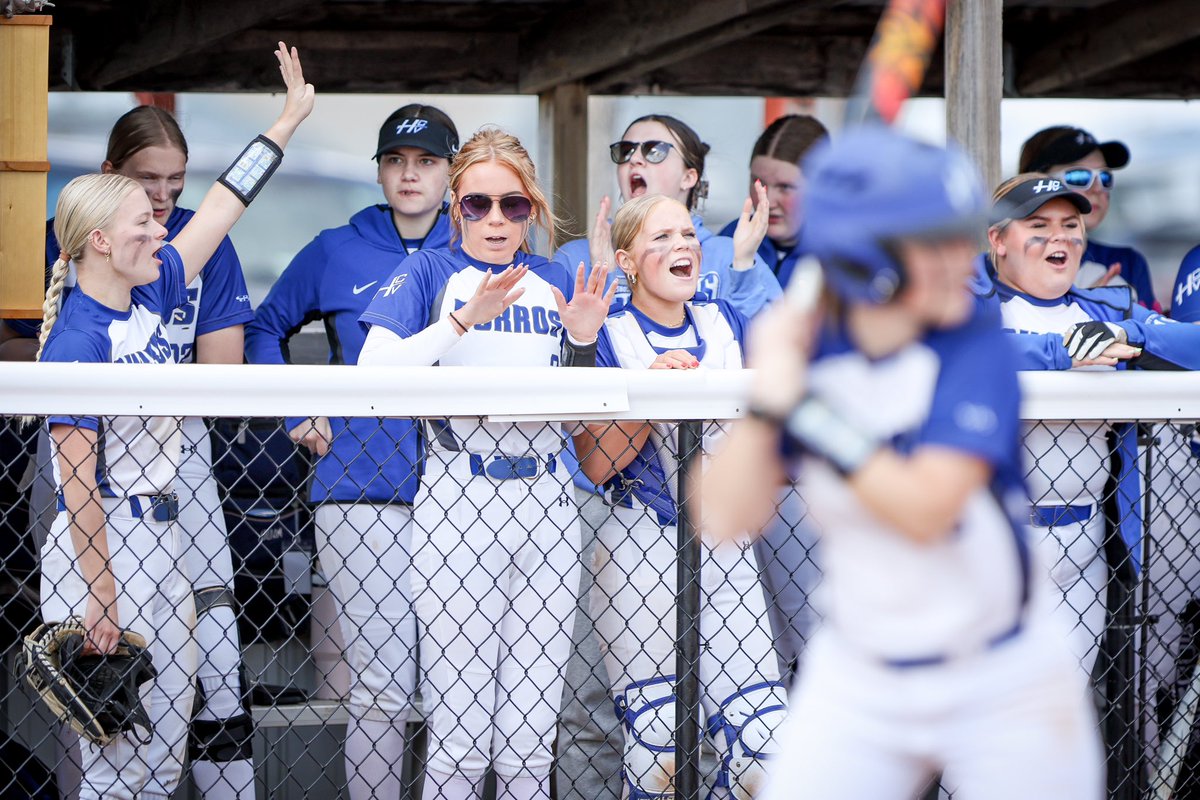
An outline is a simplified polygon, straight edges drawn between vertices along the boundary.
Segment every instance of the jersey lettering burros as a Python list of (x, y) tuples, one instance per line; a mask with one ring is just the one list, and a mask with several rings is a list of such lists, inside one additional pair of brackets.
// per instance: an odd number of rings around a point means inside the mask
[[(484, 366), (553, 367), (559, 364), (563, 327), (551, 287), (556, 286), (570, 299), (574, 283), (561, 266), (534, 255), (517, 252), (513, 264), (525, 264), (530, 270), (517, 286), (525, 290), (518, 302), (492, 321), (478, 325), (461, 337), (439, 361), (441, 366)], [(404, 261), (401, 273), (393, 276), (376, 295), (361, 318), (364, 323), (382, 326), (402, 337), (409, 337), (467, 304), (490, 268), (495, 275), (510, 266), (485, 264), (456, 249), (422, 250)], [(452, 419), (433, 440), (434, 448), (516, 456), (557, 453), (564, 445), (557, 426), (540, 423), (492, 423), (481, 420)]]
[[(153, 284), (133, 288), (130, 309), (121, 312), (102, 305), (77, 288), (67, 296), (41, 357), (44, 362), (140, 363), (174, 363), (176, 354), (169, 342), (166, 322), (177, 308), (187, 302), (183, 265), (173, 247), (167, 244), (158, 252), (162, 262), (160, 278)], [(180, 419), (168, 417), (130, 417), (50, 416), (48, 425), (64, 424), (96, 431), (102, 444), (102, 457), (98, 459), (96, 481), (103, 496), (152, 495), (170, 491), (177, 471), (181, 436)], [(62, 487), (61, 470), (56, 451), (52, 460), (57, 486)]]

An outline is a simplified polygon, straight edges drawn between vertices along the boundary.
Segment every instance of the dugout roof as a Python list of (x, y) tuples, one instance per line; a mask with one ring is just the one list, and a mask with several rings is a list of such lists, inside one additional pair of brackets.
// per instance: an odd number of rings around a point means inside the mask
[[(881, 0), (251, 0), (57, 0), (51, 32), (50, 88), (119, 91), (275, 91), (278, 80), (273, 60), (262, 57), (280, 37), (302, 49), (306, 71), (323, 92), (396, 92), (541, 93), (569, 82), (581, 82), (591, 94), (660, 92), (707, 95), (841, 96), (848, 92), (882, 8)], [(1198, 0), (1003, 0), (1005, 92), (1006, 96), (1195, 97), (1200, 94), (1200, 8)], [(943, 59), (936, 53), (923, 92), (943, 93)]]

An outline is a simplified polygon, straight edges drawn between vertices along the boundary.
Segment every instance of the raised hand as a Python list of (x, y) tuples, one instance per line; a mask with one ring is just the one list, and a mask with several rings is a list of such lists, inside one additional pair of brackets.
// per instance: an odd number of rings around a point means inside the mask
[(1107, 286), (1114, 278), (1120, 275), (1121, 267), (1121, 263), (1118, 262), (1111, 265), (1104, 275), (1087, 288), (1099, 288)]
[(515, 288), (517, 284), (528, 272), (528, 267), (523, 264), (516, 266), (510, 266), (497, 275), (488, 269), (471, 299), (460, 309), (454, 312), (456, 319), (469, 330), (471, 327), (492, 321), (524, 294), (525, 288)]
[(594, 263), (585, 285), (584, 275), (585, 265), (581, 262), (578, 266), (573, 297), (569, 303), (557, 287), (551, 287), (563, 323), (572, 339), (581, 344), (589, 344), (596, 339), (615, 297), (616, 287), (615, 281), (605, 290), (609, 266), (608, 262)]
[(315, 101), (315, 88), (305, 81), (299, 55), (295, 47), (289, 49), (282, 40), (278, 45), (275, 54), (286, 89), (285, 105), (278, 119), (264, 134), (281, 148), (285, 148), (291, 136), (303, 120), (307, 118), (313, 109)]
[(611, 236), (611, 225), (609, 216), (611, 211), (611, 201), (609, 196), (605, 195), (601, 200), (599, 210), (588, 238), (591, 265), (610, 264), (615, 264), (615, 256), (612, 245)]
[(733, 234), (734, 252), (733, 269), (740, 271), (750, 269), (753, 265), (756, 253), (766, 235), (769, 223), (769, 211), (770, 205), (766, 189), (757, 179), (755, 183), (756, 202), (752, 202), (751, 198), (746, 199), (736, 227)]

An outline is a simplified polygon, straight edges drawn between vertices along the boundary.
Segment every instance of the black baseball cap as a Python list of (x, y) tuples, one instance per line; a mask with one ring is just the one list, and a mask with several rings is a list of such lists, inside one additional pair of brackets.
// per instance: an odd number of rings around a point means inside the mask
[(1047, 176), (1037, 176), (1021, 182), (1010, 188), (1004, 196), (995, 201), (990, 219), (990, 224), (996, 224), (1007, 219), (1023, 219), (1031, 215), (1051, 200), (1060, 198), (1072, 203), (1083, 215), (1093, 210), (1090, 201), (1083, 195), (1070, 189), (1064, 182), (1059, 179)]
[(1098, 142), (1091, 133), (1080, 128), (1068, 126), (1055, 126), (1041, 130), (1029, 138), (1021, 149), (1020, 172), (1043, 172), (1053, 166), (1073, 163), (1095, 150), (1100, 149), (1108, 169), (1124, 168), (1130, 161), (1130, 152), (1124, 143), (1118, 141)]
[(419, 148), (433, 155), (448, 159), (452, 158), (459, 148), (459, 139), (456, 131), (429, 115), (423, 114), (424, 108), (415, 109), (410, 106), (395, 111), (383, 124), (379, 132), (378, 144), (374, 159), (378, 160), (382, 154), (397, 148), (406, 146)]

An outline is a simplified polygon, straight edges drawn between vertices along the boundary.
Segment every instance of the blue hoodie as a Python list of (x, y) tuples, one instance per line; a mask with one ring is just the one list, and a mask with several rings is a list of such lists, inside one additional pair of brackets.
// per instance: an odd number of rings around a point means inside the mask
[[(764, 238), (758, 249), (758, 255), (775, 275), (781, 287), (785, 289), (796, 264), (801, 259), (801, 250), (798, 241), (789, 247), (783, 249), (768, 237)], [(739, 220), (735, 218), (721, 230), (719, 235), (732, 238)]]
[[(245, 330), (246, 357), (251, 363), (274, 364), (288, 363), (287, 340), (307, 323), (322, 319), (330, 343), (329, 364), (356, 364), (367, 333), (359, 318), (377, 293), (387, 288), (387, 282), (409, 253), (393, 222), (390, 207), (382, 203), (357, 212), (346, 226), (325, 230), (295, 256), (256, 311), (255, 319)], [(333, 441), (330, 452), (317, 463), (311, 501), (391, 503), (411, 503), (417, 490), (420, 447), (418, 427), (410, 419), (330, 418)], [(419, 249), (446, 248), (451, 235), (446, 205)], [(304, 421), (298, 417), (286, 420), (289, 429)]]
[[(781, 293), (779, 284), (768, 266), (757, 256), (752, 267), (742, 271), (732, 270), (734, 251), (733, 240), (729, 237), (716, 235), (706, 228), (698, 215), (693, 214), (692, 219), (702, 250), (702, 270), (694, 299), (699, 302), (709, 302), (723, 298), (749, 319)], [(591, 269), (588, 239), (579, 239), (564, 244), (551, 259), (564, 265), (573, 277), (580, 262), (585, 263), (585, 273)], [(630, 295), (623, 273), (613, 265), (608, 278), (609, 285), (615, 280), (619, 283), (613, 310), (626, 304)]]

